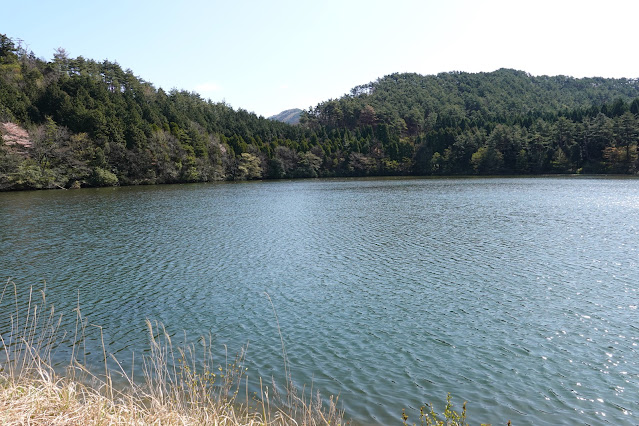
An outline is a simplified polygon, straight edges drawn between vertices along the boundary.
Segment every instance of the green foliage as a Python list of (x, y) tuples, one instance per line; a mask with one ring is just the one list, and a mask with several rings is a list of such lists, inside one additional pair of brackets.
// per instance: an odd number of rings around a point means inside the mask
[(297, 168), (293, 172), (292, 177), (307, 177), (311, 178), (318, 177), (319, 170), (322, 164), (322, 159), (318, 156), (311, 152), (301, 153), (297, 166)]
[[(416, 135), (433, 127), (458, 127), (462, 129), (492, 122), (523, 121), (529, 117), (533, 119), (553, 115), (563, 110), (590, 107), (593, 103), (609, 102), (614, 114), (621, 115), (627, 107), (625, 103), (639, 95), (639, 83), (635, 80), (591, 78), (578, 79), (563, 77), (534, 77), (520, 71), (501, 69), (491, 73), (468, 73), (456, 72), (425, 76), (410, 73), (389, 75), (367, 85), (356, 88), (348, 96), (322, 103), (308, 112), (305, 119), (329, 126), (352, 128), (378, 124), (387, 124), (400, 133), (404, 131), (412, 135)], [(398, 128), (398, 124), (406, 126), (406, 130)]]
[(34, 160), (28, 160), (23, 161), (19, 164), (16, 171), (11, 180), (16, 187), (21, 189), (24, 188), (32, 188), (39, 189), (47, 186), (47, 176), (43, 176), (42, 170)]
[(94, 168), (90, 178), (90, 183), (94, 186), (116, 186), (118, 183), (118, 178), (114, 173), (99, 167)]
[(0, 34), (0, 63), (11, 63), (17, 61), (17, 49), (15, 45), (11, 39), (7, 36), (3, 34)]
[[(432, 404), (429, 404), (420, 408), (420, 425), (435, 426), (468, 426), (466, 419), (466, 401), (463, 405), (462, 412), (459, 413), (454, 410), (450, 393), (447, 396), (445, 409), (442, 415), (437, 414), (434, 410)], [(408, 417), (403, 409), (402, 416), (403, 424), (408, 426)]]
[(478, 149), (478, 151), (473, 154), (471, 158), (471, 163), (476, 173), (481, 174), (497, 174), (501, 172), (504, 160), (503, 161), (504, 156), (494, 145), (490, 145), (488, 146), (484, 146)]
[(259, 158), (252, 154), (245, 152), (241, 154), (240, 160), (238, 166), (238, 179), (260, 179), (262, 176), (262, 170)]
[(274, 121), (225, 104), (206, 101), (193, 92), (160, 90), (114, 62), (71, 57), (59, 48), (51, 61), (40, 60), (18, 48), (11, 38), (0, 34), (0, 124), (9, 122), (28, 130), (30, 144), (18, 146), (1, 133), (0, 190), (61, 187), (84, 185), (122, 185), (269, 178), (430, 174), (436, 175), (558, 173), (639, 173), (636, 155), (639, 132), (639, 80), (534, 76), (519, 71), (503, 69), (490, 73), (393, 74), (354, 88), (348, 95), (322, 103), (301, 113), (299, 126)]

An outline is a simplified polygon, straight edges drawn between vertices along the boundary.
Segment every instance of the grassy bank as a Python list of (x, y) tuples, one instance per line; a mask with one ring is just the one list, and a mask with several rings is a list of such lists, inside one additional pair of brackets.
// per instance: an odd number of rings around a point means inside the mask
[[(175, 347), (162, 325), (147, 321), (149, 336), (149, 351), (141, 358), (143, 377), (134, 379), (132, 372), (127, 373), (102, 342), (103, 369), (90, 369), (81, 359), (83, 337), (89, 327), (96, 327), (102, 336), (101, 328), (88, 323), (79, 309), (75, 310), (76, 319), (75, 330), (71, 336), (61, 330), (62, 316), (47, 304), (45, 291), (28, 293), (28, 303), (20, 303), (15, 284), (8, 282), (0, 296), (3, 318), (8, 320), (9, 329), (0, 335), (0, 424), (104, 424), (213, 425), (294, 424), (305, 425), (344, 424), (343, 413), (337, 407), (337, 398), (331, 398), (324, 405), (319, 394), (296, 388), (290, 379), (280, 392), (274, 383), (267, 385), (260, 380), (260, 394), (249, 395), (243, 351), (233, 360), (222, 365), (214, 363), (210, 339), (203, 339), (203, 344)], [(53, 353), (62, 345), (68, 345), (72, 346), (70, 360), (62, 367), (53, 365)], [(124, 385), (114, 386), (114, 378), (124, 379)], [(286, 371), (286, 354), (283, 346), (284, 366)]]

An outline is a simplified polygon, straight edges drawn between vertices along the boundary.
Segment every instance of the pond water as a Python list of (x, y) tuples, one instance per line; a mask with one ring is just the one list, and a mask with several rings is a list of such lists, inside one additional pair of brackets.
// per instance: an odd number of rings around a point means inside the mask
[[(48, 300), (73, 323), (76, 303), (91, 323), (102, 325), (106, 346), (128, 369), (132, 352), (141, 353), (149, 346), (146, 318), (163, 323), (172, 335), (191, 339), (210, 334), (220, 357), (237, 352), (248, 342), (249, 378), (254, 388), (259, 377), (283, 381), (284, 369), (278, 329), (267, 292), (276, 310), (294, 381), (321, 390), (323, 395), (338, 394), (348, 417), (356, 423), (400, 424), (404, 407), (411, 422), (418, 422), (419, 406), (432, 401), (440, 411), (449, 391), (458, 408), (467, 400), (470, 421), (505, 424), (639, 423), (639, 339), (639, 179), (584, 178), (479, 178), (475, 179), (412, 179), (312, 180), (114, 188), (0, 194), (0, 278), (14, 281), (21, 295), (46, 283)], [(89, 358), (102, 354), (97, 339), (88, 343)], [(0, 327), (7, 327), (10, 311), (2, 304)]]

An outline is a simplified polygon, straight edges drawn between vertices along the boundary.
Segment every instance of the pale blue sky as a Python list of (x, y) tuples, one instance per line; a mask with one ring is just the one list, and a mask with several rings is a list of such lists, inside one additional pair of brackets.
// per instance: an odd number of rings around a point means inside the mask
[(0, 8), (0, 33), (23, 40), (37, 56), (51, 60), (56, 47), (64, 47), (72, 57), (113, 60), (158, 87), (183, 89), (200, 93), (204, 97), (268, 116), (290, 108), (307, 108), (327, 99), (339, 97), (354, 87), (394, 72), (413, 72), (431, 74), (456, 70), (473, 72), (490, 71), (504, 67), (523, 70), (535, 75), (554, 75), (620, 77), (639, 78), (639, 56), (636, 49), (639, 2), (635, 0), (580, 1), (566, 0), (440, 0), (395, 0), (253, 1), (157, 0), (153, 1), (115, 0), (100, 2), (86, 0), (2, 1)]

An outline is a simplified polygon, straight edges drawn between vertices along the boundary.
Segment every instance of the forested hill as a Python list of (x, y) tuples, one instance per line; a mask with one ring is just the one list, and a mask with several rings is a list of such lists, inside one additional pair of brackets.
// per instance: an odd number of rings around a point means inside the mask
[(484, 126), (488, 123), (528, 122), (537, 118), (550, 118), (558, 113), (572, 115), (575, 110), (582, 110), (579, 119), (594, 105), (599, 113), (601, 105), (619, 100), (627, 102), (639, 96), (639, 79), (574, 78), (563, 76), (548, 76), (534, 77), (522, 71), (501, 69), (490, 73), (473, 73), (455, 72), (424, 76), (412, 73), (390, 75), (371, 83), (353, 88), (350, 94), (339, 99), (324, 102), (310, 112), (310, 118), (316, 118), (323, 124), (352, 129), (363, 124), (368, 124), (370, 115), (374, 114), (375, 122), (397, 127), (400, 132), (418, 133), (425, 126), (438, 124), (437, 119), (447, 127), (456, 126)]
[(491, 73), (474, 73), (454, 72), (425, 76), (412, 73), (393, 74), (354, 88), (342, 98), (321, 103), (303, 114), (300, 121), (304, 126), (329, 133), (339, 132), (350, 149), (349, 168), (367, 174), (401, 173), (423, 175), (579, 173), (638, 173), (637, 142), (639, 138), (639, 79), (574, 78), (563, 76), (548, 76), (534, 77), (522, 71), (501, 69)]
[(340, 99), (328, 101), (302, 113), (300, 125), (293, 126), (201, 98), (198, 94), (175, 90), (164, 92), (113, 62), (70, 57), (60, 48), (51, 60), (40, 59), (0, 33), (0, 189), (56, 188), (226, 180), (331, 176), (473, 174), (588, 173), (636, 173), (639, 130), (639, 84), (638, 80), (593, 78), (533, 77), (521, 71), (505, 70), (475, 74), (453, 72), (429, 76), (397, 73), (358, 87)]

